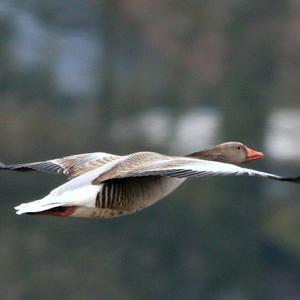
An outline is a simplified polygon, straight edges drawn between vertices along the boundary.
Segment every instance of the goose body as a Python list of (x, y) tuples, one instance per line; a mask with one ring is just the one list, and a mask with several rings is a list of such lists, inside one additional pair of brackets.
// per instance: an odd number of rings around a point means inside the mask
[(289, 178), (241, 167), (234, 164), (241, 163), (256, 159), (262, 158), (263, 154), (236, 142), (222, 144), (210, 149), (197, 152), (184, 156), (168, 156), (153, 152), (139, 152), (124, 156), (119, 156), (101, 152), (77, 155), (41, 162), (11, 165), (0, 165), (0, 169), (23, 171), (35, 170), (45, 172), (66, 175), (70, 180), (55, 189), (42, 199), (18, 205), (15, 209), (17, 214), (43, 214), (57, 216), (64, 216), (98, 218), (111, 218), (136, 212), (152, 205), (173, 191), (189, 177), (216, 176), (239, 176), (244, 175), (262, 177), (277, 180), (299, 182), (299, 177)]

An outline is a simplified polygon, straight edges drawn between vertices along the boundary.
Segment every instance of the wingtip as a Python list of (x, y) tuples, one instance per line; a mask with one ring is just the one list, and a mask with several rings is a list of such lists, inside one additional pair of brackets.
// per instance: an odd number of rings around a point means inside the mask
[(300, 183), (300, 176), (295, 176), (297, 177), (284, 177), (280, 180), (285, 181), (297, 183)]
[(8, 165), (0, 161), (0, 170), (12, 170), (11, 167), (11, 165)]
[(298, 176), (293, 179), (295, 180), (291, 180), (297, 183), (300, 183), (300, 176)]

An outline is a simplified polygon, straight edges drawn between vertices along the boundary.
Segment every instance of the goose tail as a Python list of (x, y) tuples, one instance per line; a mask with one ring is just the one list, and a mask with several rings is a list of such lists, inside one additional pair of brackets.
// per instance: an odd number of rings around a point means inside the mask
[(66, 201), (62, 201), (61, 197), (57, 197), (45, 196), (47, 197), (38, 200), (26, 203), (23, 203), (15, 207), (16, 213), (16, 214), (20, 215), (25, 214), (39, 214), (43, 212), (51, 211), (51, 210), (55, 211), (59, 211), (58, 208), (67, 207), (68, 203)]
[(20, 215), (25, 214), (43, 214), (57, 216), (69, 216), (73, 214), (79, 206), (90, 207), (95, 207), (95, 200), (100, 189), (100, 186), (89, 185), (71, 191), (67, 191), (59, 195), (51, 194), (51, 193), (45, 197), (41, 199), (26, 203), (23, 203), (15, 207), (16, 214)]

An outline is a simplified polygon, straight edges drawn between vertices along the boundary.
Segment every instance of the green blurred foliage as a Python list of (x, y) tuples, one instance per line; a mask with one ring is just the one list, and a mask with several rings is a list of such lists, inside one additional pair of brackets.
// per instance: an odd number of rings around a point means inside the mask
[[(299, 39), (300, 5), (297, 1), (245, 1), (195, 1), (151, 1), (141, 0), (111, 1), (77, 1), (3, 1), (3, 12), (0, 16), (0, 112), (1, 160), (8, 162), (35, 161), (83, 152), (104, 151), (120, 154), (146, 149), (165, 152), (172, 152), (169, 146), (174, 139), (178, 118), (187, 112), (200, 108), (210, 108), (220, 113), (221, 123), (218, 142), (237, 139), (261, 149), (264, 143), (268, 116), (275, 108), (299, 108), (300, 84), (300, 43)], [(212, 178), (190, 181), (158, 204), (138, 214), (114, 220), (88, 220), (22, 216), (14, 216), (13, 206), (21, 202), (39, 198), (64, 180), (46, 175), (1, 173), (1, 217), (0, 284), (2, 299), (229, 299), (300, 299), (300, 266), (299, 187), (244, 178)], [(59, 55), (60, 47), (69, 35), (90, 34), (97, 46), (97, 57), (93, 70), (93, 83), (90, 90), (80, 93), (64, 91), (56, 71), (77, 49), (70, 49), (62, 61)], [(119, 142), (110, 129), (122, 118), (132, 119), (154, 108), (164, 111), (171, 115), (170, 133), (162, 144), (153, 146), (146, 138), (133, 138), (127, 143)], [(33, 18), (35, 27), (43, 31), (37, 35), (41, 42), (28, 39), (23, 44), (17, 43), (20, 32), (19, 18)], [(27, 43), (36, 45), (31, 59), (42, 59), (36, 63), (20, 63), (18, 56), (26, 55)], [(299, 170), (299, 161), (292, 165), (278, 165), (278, 170), (287, 173)], [(70, 64), (62, 80), (73, 79)], [(262, 166), (278, 171), (268, 158)]]

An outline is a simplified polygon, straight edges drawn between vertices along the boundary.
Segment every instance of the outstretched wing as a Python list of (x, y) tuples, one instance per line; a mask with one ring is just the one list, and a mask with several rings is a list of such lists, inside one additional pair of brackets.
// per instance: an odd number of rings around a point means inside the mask
[(40, 162), (6, 165), (0, 163), (0, 169), (8, 170), (21, 171), (37, 171), (49, 173), (54, 174), (61, 174), (65, 175), (69, 178), (73, 178), (95, 169), (120, 158), (120, 156), (110, 154), (101, 152), (94, 152), (96, 153), (91, 153), (75, 155), (65, 157), (46, 161)]
[[(140, 177), (143, 176), (167, 176), (181, 178), (212, 176), (253, 176), (266, 178), (283, 181), (300, 182), (300, 176), (296, 177), (284, 177), (277, 175), (246, 168), (244, 168), (231, 164), (219, 162), (195, 159), (191, 158), (169, 158), (167, 160), (163, 160), (151, 165), (143, 166), (135, 168), (133, 171), (124, 172), (119, 174), (115, 174), (114, 178)], [(101, 182), (104, 179), (101, 174), (93, 183)]]

